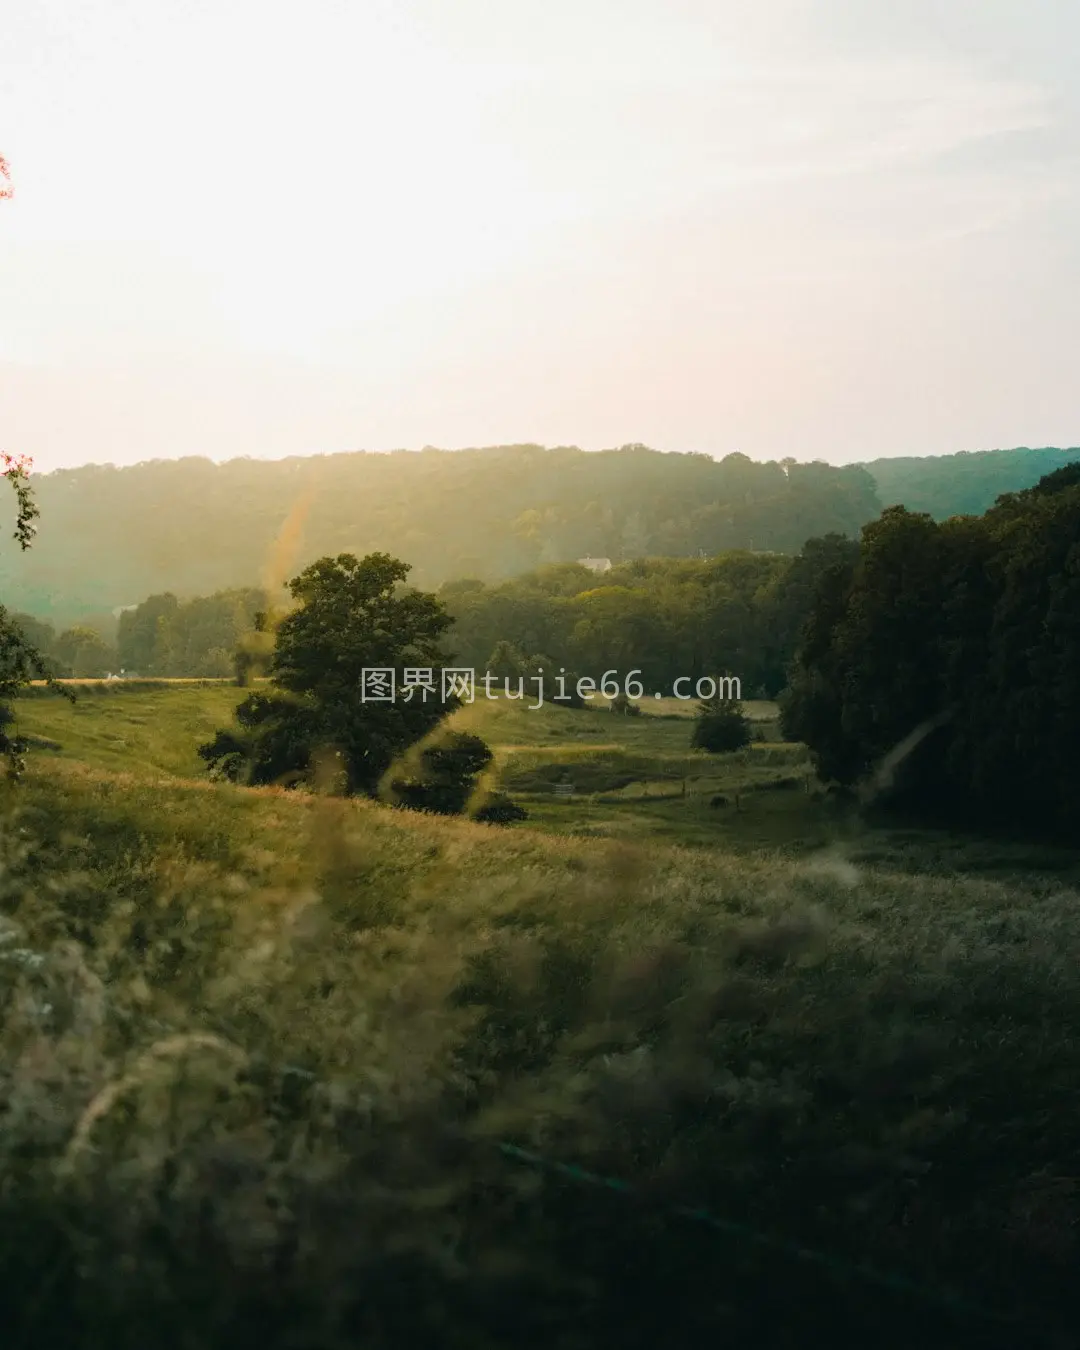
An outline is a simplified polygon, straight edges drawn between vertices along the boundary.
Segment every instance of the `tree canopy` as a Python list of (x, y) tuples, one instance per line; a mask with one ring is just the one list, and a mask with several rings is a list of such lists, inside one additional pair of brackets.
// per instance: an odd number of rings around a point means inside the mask
[[(532, 682), (542, 669), (548, 695), (559, 689), (562, 706), (580, 706), (576, 691), (579, 673), (597, 678), (606, 670), (640, 670), (648, 689), (668, 692), (681, 676), (694, 681), (722, 666), (736, 671), (751, 695), (776, 696), (786, 685), (788, 666), (809, 608), (816, 577), (836, 561), (857, 551), (858, 543), (840, 535), (811, 540), (793, 557), (734, 551), (709, 559), (641, 559), (622, 564), (599, 576), (578, 563), (548, 565), (509, 581), (489, 585), (477, 579), (459, 579), (442, 586), (436, 594), (452, 620), (458, 664), (534, 690)], [(226, 591), (183, 603), (171, 594), (152, 596), (119, 619), (117, 664), (142, 675), (191, 677), (236, 674), (240, 683), (267, 671), (273, 650), (273, 626), (262, 590)]]
[(490, 584), (545, 566), (591, 556), (621, 562), (646, 556), (697, 557), (736, 549), (796, 553), (808, 538), (833, 532), (852, 536), (882, 508), (870, 467), (758, 462), (741, 455), (666, 454), (640, 446), (586, 453), (576, 448), (521, 445), (469, 450), (323, 455), (269, 462), (239, 459), (218, 465), (196, 457), (120, 468), (96, 465), (52, 472), (34, 480), (44, 514), (40, 554), (21, 567), (0, 547), (0, 582), (16, 607), (65, 625), (96, 618), (154, 595), (174, 594), (179, 600), (259, 585), (283, 528), (301, 499), (309, 503), (297, 569), (321, 557), (386, 551), (413, 563), (415, 583), (430, 590), (453, 578), (476, 577)]
[(856, 555), (843, 558), (819, 577), (784, 713), (786, 734), (809, 744), (824, 775), (846, 785), (863, 783), (865, 793), (944, 817), (1074, 832), (1080, 800), (1080, 528), (1080, 478), (1068, 467), (1021, 493), (1007, 494), (986, 515), (936, 522), (928, 515), (893, 507), (865, 529)]
[[(374, 794), (388, 768), (405, 749), (427, 736), (459, 701), (442, 687), (441, 672), (449, 662), (440, 642), (452, 621), (437, 597), (403, 586), (410, 567), (386, 554), (376, 553), (360, 559), (348, 554), (318, 559), (288, 584), (296, 606), (279, 622), (270, 670), (271, 690), (256, 690), (237, 707), (237, 728), (222, 732), (199, 752), (210, 766), (226, 776), (251, 782), (298, 781), (311, 775), (320, 749), (338, 756), (346, 791)], [(430, 677), (430, 685), (419, 683), (417, 674)]]

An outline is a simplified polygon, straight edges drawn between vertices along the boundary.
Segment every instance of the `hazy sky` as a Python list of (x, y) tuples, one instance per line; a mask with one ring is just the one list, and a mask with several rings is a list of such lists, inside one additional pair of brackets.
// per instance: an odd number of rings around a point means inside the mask
[(662, 449), (852, 461), (882, 455), (1080, 442), (1080, 80), (1080, 5), (1074, 0), (357, 0), (8, 0), (0, 30), (0, 152), (10, 164), (16, 195), (0, 204), (0, 447), (33, 455), (38, 468), (194, 454), (255, 455), (532, 441), (597, 448), (638, 440)]

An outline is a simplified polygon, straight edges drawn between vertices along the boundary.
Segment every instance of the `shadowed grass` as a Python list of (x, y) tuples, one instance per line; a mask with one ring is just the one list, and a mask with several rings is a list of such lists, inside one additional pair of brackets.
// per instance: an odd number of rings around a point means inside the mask
[[(988, 1344), (969, 1328), (880, 1292), (799, 1270), (767, 1253), (689, 1234), (654, 1205), (704, 1205), (731, 1220), (856, 1261), (865, 1259), (1020, 1316), (1023, 1330), (1069, 1323), (1076, 1252), (1076, 1142), (1071, 1109), (1080, 1062), (1080, 895), (1066, 884), (909, 875), (860, 865), (838, 846), (806, 861), (546, 836), (394, 811), (365, 802), (120, 775), (42, 757), (5, 828), (0, 975), (4, 1044), (0, 1154), (7, 1183), (1, 1255), (6, 1323), (27, 1344), (278, 1345), (694, 1345), (704, 1336), (769, 1346), (795, 1343)], [(499, 1140), (633, 1181), (646, 1197), (627, 1209), (497, 1160)]]

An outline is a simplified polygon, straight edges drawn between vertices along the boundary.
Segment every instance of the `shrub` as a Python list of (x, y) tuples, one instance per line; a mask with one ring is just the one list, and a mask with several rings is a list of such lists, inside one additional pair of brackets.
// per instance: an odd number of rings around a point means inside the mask
[(727, 753), (745, 748), (751, 741), (750, 723), (743, 713), (741, 703), (736, 700), (724, 700), (717, 698), (702, 702), (699, 706), (692, 737), (693, 747), (713, 753)]
[(391, 801), (408, 809), (451, 815), (463, 812), (475, 788), (475, 779), (492, 761), (492, 752), (482, 739), (469, 733), (453, 732), (421, 752), (419, 772), (413, 777), (395, 778), (391, 784)]
[(610, 712), (626, 716), (641, 716), (641, 708), (639, 704), (629, 699), (625, 693), (621, 692), (610, 701)]
[(508, 824), (528, 818), (528, 812), (504, 793), (495, 792), (472, 814), (475, 821), (497, 824)]

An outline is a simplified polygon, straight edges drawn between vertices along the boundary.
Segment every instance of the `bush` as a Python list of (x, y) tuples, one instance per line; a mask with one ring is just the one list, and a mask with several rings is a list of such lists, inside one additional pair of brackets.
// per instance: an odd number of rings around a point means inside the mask
[(256, 691), (249, 695), (235, 711), (239, 730), (221, 729), (212, 741), (199, 746), (197, 752), (206, 763), (211, 776), (248, 784), (293, 784), (303, 779), (310, 769), (318, 729), (316, 708), (302, 698), (277, 691)]
[(410, 809), (448, 815), (459, 814), (464, 811), (475, 788), (475, 779), (492, 761), (492, 752), (482, 739), (469, 733), (455, 732), (447, 735), (438, 743), (428, 747), (421, 753), (419, 771), (414, 777), (395, 778), (391, 784), (391, 798), (396, 804)]
[(630, 700), (625, 693), (620, 693), (611, 700), (609, 711), (626, 716), (641, 716), (641, 708), (639, 704)]
[(726, 753), (745, 748), (751, 741), (751, 728), (739, 701), (714, 699), (702, 703), (699, 707), (692, 738), (692, 746), (712, 753)]
[(489, 797), (482, 806), (475, 811), (472, 818), (476, 821), (497, 824), (508, 824), (528, 818), (528, 812), (504, 793), (496, 792)]

